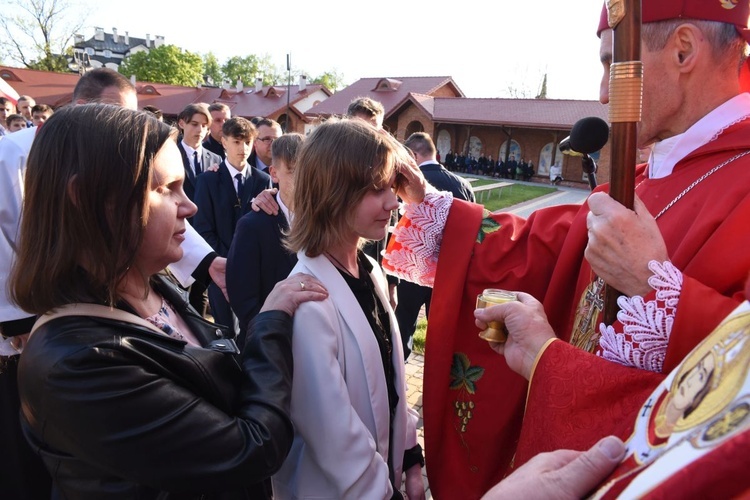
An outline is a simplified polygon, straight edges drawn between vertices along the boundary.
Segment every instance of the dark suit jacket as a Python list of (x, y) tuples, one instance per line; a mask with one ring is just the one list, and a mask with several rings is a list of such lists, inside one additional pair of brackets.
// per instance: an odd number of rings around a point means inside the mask
[[(191, 201), (195, 202), (196, 180), (196, 176), (193, 169), (192, 158), (188, 158), (187, 153), (182, 146), (182, 136), (177, 140), (178, 148), (181, 154), (185, 171), (185, 179), (183, 187), (186, 194)], [(204, 172), (211, 166), (220, 164), (223, 161), (221, 157), (202, 147), (202, 153), (201, 164)]]
[(198, 207), (198, 213), (194, 216), (193, 225), (196, 230), (212, 247), (220, 256), (226, 257), (232, 242), (236, 225), (242, 215), (252, 210), (250, 206), (250, 200), (268, 187), (270, 180), (269, 176), (252, 167), (245, 167), (250, 169), (250, 174), (245, 181), (242, 201), (238, 198), (231, 175), (225, 162), (221, 162), (218, 170), (214, 172), (208, 171), (198, 176), (195, 198), (195, 202)]
[(225, 158), (225, 151), (223, 146), (221, 142), (216, 140), (209, 134), (202, 144), (203, 148), (208, 150), (219, 156), (223, 159)]
[(277, 282), (286, 278), (297, 263), (297, 254), (289, 253), (282, 245), (283, 231), (288, 230), (288, 223), (281, 209), (277, 215), (269, 215), (263, 212), (249, 212), (240, 219), (237, 225), (234, 239), (227, 257), (227, 291), (232, 309), (238, 318), (240, 326), (240, 333), (238, 344), (242, 345), (248, 324), (259, 312), (264, 302)]
[(466, 201), (475, 202), (475, 197), (472, 189), (469, 183), (465, 180), (449, 171), (438, 163), (424, 164), (420, 168), (428, 182), (440, 191), (451, 191), (454, 197)]

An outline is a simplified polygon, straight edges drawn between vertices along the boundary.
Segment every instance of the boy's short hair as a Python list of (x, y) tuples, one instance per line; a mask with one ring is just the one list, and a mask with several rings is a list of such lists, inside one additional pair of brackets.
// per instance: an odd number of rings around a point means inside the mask
[(223, 103), (216, 102), (209, 105), (208, 110), (209, 112), (218, 111), (230, 111), (230, 110), (229, 106)]
[(272, 119), (263, 117), (259, 117), (258, 121), (253, 121), (254, 124), (256, 128), (260, 128), (262, 126), (267, 126), (273, 128), (281, 128), (280, 124), (276, 121)]
[(31, 113), (37, 113), (41, 112), (43, 113), (47, 113), (51, 116), (54, 112), (53, 108), (48, 105), (44, 104), (35, 104), (31, 109)]
[(280, 161), (284, 162), (288, 168), (293, 168), (296, 160), (298, 150), (303, 143), (305, 138), (302, 134), (296, 133), (288, 133), (282, 135), (273, 142), (271, 150), (273, 163)]
[(6, 117), (6, 124), (8, 128), (10, 127), (13, 122), (17, 121), (21, 121), (25, 123), (26, 123), (26, 119), (23, 115), (19, 114), (11, 114)]
[(163, 119), (163, 113), (160, 109), (155, 106), (151, 105), (147, 105), (142, 108), (143, 111), (151, 113), (154, 116), (158, 119)]
[(225, 137), (229, 137), (238, 138), (246, 140), (254, 140), (257, 136), (258, 133), (256, 127), (248, 120), (242, 117), (233, 117), (224, 122), (222, 129), (222, 135)]
[(181, 120), (185, 122), (189, 122), (195, 114), (199, 114), (203, 116), (208, 120), (208, 124), (212, 123), (212, 118), (208, 109), (208, 105), (205, 103), (191, 103), (186, 106), (180, 113), (178, 117), (178, 121)]
[(367, 97), (360, 97), (353, 100), (349, 105), (346, 113), (348, 117), (363, 116), (370, 118), (383, 117), (385, 112), (383, 105), (379, 102)]
[(100, 67), (87, 72), (79, 79), (74, 89), (72, 100), (74, 103), (80, 101), (91, 102), (98, 101), (102, 96), (102, 92), (109, 87), (116, 87), (121, 93), (136, 92), (136, 88), (127, 77), (110, 68)]

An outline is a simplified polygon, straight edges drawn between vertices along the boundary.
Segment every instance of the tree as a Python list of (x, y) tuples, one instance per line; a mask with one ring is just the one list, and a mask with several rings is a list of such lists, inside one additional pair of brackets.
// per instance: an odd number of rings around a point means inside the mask
[(78, 17), (78, 11), (73, 12), (74, 7), (65, 0), (5, 0), (0, 3), (2, 10), (0, 25), (7, 40), (2, 44), (4, 55), (28, 68), (49, 71), (67, 72), (69, 62), (65, 54), (69, 55), (73, 36), (81, 30), (85, 20)]
[(127, 57), (119, 67), (119, 72), (128, 77), (135, 74), (137, 80), (176, 85), (193, 86), (203, 82), (203, 74), (204, 64), (200, 55), (183, 50), (173, 45), (162, 45), (151, 49), (147, 52), (138, 52)]
[(223, 78), (221, 67), (217, 58), (211, 51), (203, 56), (203, 74), (205, 83), (209, 85), (220, 85)]
[(311, 83), (324, 85), (326, 87), (330, 90), (335, 92), (343, 86), (343, 75), (335, 71), (328, 71), (313, 79)]
[(261, 77), (263, 80), (263, 85), (274, 85), (283, 80), (283, 76), (280, 75), (275, 67), (270, 61), (270, 56), (266, 55), (261, 57), (254, 55), (249, 55), (244, 57), (238, 56), (234, 56), (228, 59), (222, 67), (223, 77), (233, 85), (240, 79), (244, 85), (254, 85), (256, 78)]

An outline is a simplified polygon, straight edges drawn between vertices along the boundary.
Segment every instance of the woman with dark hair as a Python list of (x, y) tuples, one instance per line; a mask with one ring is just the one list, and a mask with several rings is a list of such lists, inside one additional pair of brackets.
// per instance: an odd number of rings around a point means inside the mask
[(22, 309), (40, 316), (21, 357), (19, 379), (24, 433), (45, 462), (61, 498), (270, 498), (264, 481), (279, 468), (292, 443), (293, 429), (289, 417), (291, 381), (291, 316), (301, 301), (322, 299), (327, 295), (318, 280), (298, 274), (279, 284), (250, 328), (246, 347), (237, 359), (234, 344), (217, 325), (204, 320), (189, 305), (185, 295), (159, 271), (181, 258), (185, 220), (197, 211), (182, 190), (184, 171), (175, 140), (175, 131), (148, 114), (103, 104), (66, 107), (51, 117), (37, 136), (28, 161), (18, 256), (11, 278), (12, 297)]
[(364, 241), (384, 239), (392, 210), (399, 205), (393, 189), (401, 164), (414, 161), (405, 149), (390, 136), (359, 120), (330, 120), (316, 129), (306, 140), (298, 156), (295, 173), (294, 216), (286, 244), (297, 253), (298, 263), (293, 272), (310, 273), (322, 282), (331, 295), (326, 301), (303, 304), (294, 318), (292, 416), (296, 434), (290, 455), (273, 481), (275, 498), (279, 500), (308, 498), (377, 499), (402, 498), (400, 491), (404, 472), (406, 493), (411, 500), (425, 498), (421, 472), (422, 454), (416, 439), (416, 415), (406, 401), (403, 350), (396, 320), (389, 303), (386, 279), (379, 265), (361, 251)]

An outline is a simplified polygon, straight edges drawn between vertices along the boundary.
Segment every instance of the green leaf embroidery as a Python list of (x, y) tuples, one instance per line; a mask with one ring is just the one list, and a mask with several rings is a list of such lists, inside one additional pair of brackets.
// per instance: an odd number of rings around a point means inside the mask
[(463, 353), (454, 353), (453, 362), (451, 369), (451, 374), (450, 389), (455, 390), (459, 390), (463, 389), (470, 394), (476, 393), (476, 382), (483, 376), (484, 368), (477, 366), (471, 366), (468, 357)]
[(483, 213), (483, 218), (477, 237), (477, 243), (481, 244), (484, 240), (485, 236), (500, 229), (501, 225), (496, 221), (492, 218), (490, 212), (485, 209)]

